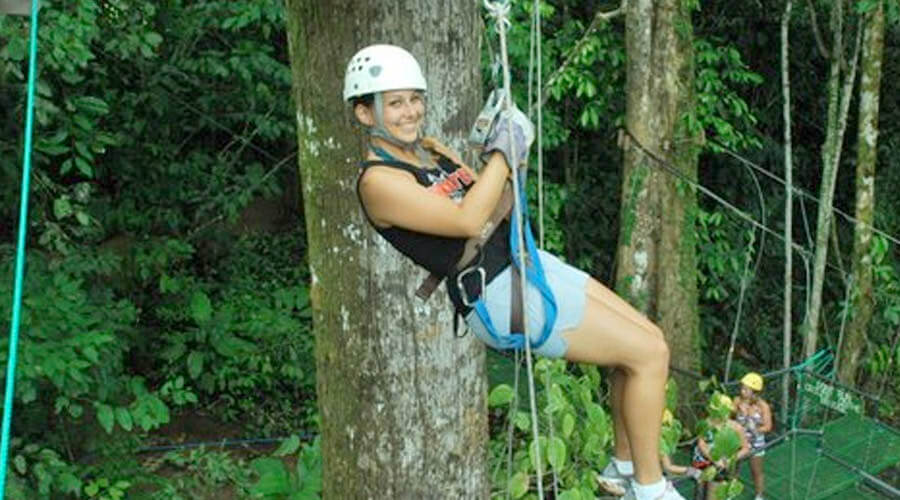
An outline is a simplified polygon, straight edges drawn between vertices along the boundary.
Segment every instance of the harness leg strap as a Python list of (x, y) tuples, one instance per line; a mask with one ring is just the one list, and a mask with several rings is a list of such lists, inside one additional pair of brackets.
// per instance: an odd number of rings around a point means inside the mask
[(523, 309), (524, 307), (522, 294), (521, 275), (517, 265), (514, 262), (511, 266), (511, 288), (510, 311), (510, 332), (520, 332), (525, 333), (525, 327), (523, 319)]

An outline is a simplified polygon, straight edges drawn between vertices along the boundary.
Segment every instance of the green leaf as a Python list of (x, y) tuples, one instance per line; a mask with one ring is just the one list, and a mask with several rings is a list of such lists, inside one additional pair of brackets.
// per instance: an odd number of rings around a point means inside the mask
[(569, 489), (562, 492), (559, 497), (559, 500), (582, 500), (582, 496), (580, 492), (576, 489)]
[(104, 100), (90, 96), (81, 96), (74, 99), (75, 105), (83, 110), (102, 115), (109, 113), (109, 106)]
[(488, 403), (490, 407), (495, 407), (509, 404), (513, 399), (515, 394), (512, 388), (507, 384), (500, 384), (492, 390), (489, 396)]
[(76, 166), (79, 171), (87, 177), (93, 177), (93, 169), (92, 165), (81, 156), (75, 156), (74, 161)]
[(67, 217), (73, 213), (71, 202), (68, 197), (64, 196), (54, 200), (53, 206), (54, 210), (54, 216), (58, 219), (62, 219)]
[(571, 413), (567, 413), (563, 416), (562, 423), (562, 429), (563, 437), (568, 438), (570, 437), (574, 429), (575, 425), (575, 417)]
[(98, 421), (103, 428), (107, 433), (111, 433), (114, 423), (114, 418), (115, 420), (113, 409), (108, 405), (101, 403), (95, 403), (96, 415)]
[(21, 455), (16, 455), (13, 460), (13, 463), (15, 467), (16, 472), (17, 472), (21, 475), (25, 475), (27, 471), (27, 463), (25, 457)]
[[(547, 445), (547, 439), (543, 436), (539, 436), (538, 440), (531, 440), (529, 447), (529, 463), (533, 471), (537, 469), (538, 460), (540, 460), (541, 468), (543, 470), (545, 461)], [(538, 452), (540, 447), (540, 453)]]
[(526, 412), (520, 411), (515, 414), (514, 421), (515, 427), (521, 431), (525, 431), (529, 429), (531, 424), (530, 415)]
[(281, 460), (273, 458), (267, 457), (254, 460), (251, 465), (260, 477), (259, 481), (251, 488), (251, 493), (264, 496), (271, 495), (282, 495), (291, 492), (290, 478)]
[(99, 356), (98, 352), (94, 346), (88, 346), (82, 348), (82, 352), (83, 356), (93, 363), (99, 363)]
[(100, 487), (99, 483), (96, 481), (92, 481), (85, 487), (84, 492), (90, 497), (94, 497), (99, 493)]
[(561, 470), (566, 462), (567, 454), (567, 448), (565, 442), (560, 438), (555, 436), (549, 440), (547, 450), (547, 457), (548, 461), (553, 468), (557, 470)]
[(9, 58), (13, 61), (24, 61), (27, 49), (26, 37), (22, 36), (13, 36), (7, 40), (8, 43), (6, 49)]
[(523, 497), (528, 492), (529, 484), (529, 477), (523, 472), (519, 472), (509, 478), (508, 485), (508, 489), (511, 496), (516, 499)]
[(204, 353), (197, 351), (192, 351), (187, 358), (188, 371), (189, 375), (193, 380), (199, 377), (203, 370), (204, 362)]
[(72, 120), (74, 124), (85, 132), (91, 133), (94, 129), (94, 125), (92, 121), (87, 117), (83, 115), (79, 114), (72, 115)]
[(82, 485), (82, 481), (72, 473), (68, 472), (64, 472), (58, 476), (59, 487), (62, 492), (76, 494), (81, 491)]
[(726, 457), (730, 458), (737, 453), (741, 446), (741, 439), (738, 433), (728, 425), (719, 429), (715, 434), (711, 452), (711, 458), (715, 461)]
[(75, 212), (76, 219), (82, 226), (86, 226), (90, 225), (91, 220), (89, 215), (85, 212), (80, 210)]
[(296, 434), (291, 436), (287, 439), (283, 441), (279, 447), (272, 455), (279, 456), (284, 456), (291, 455), (297, 452), (300, 447), (301, 442), (299, 438)]
[(209, 297), (201, 291), (197, 291), (192, 295), (191, 302), (191, 313), (194, 320), (198, 323), (203, 323), (209, 320), (212, 314), (212, 306)]
[(115, 409), (116, 420), (123, 429), (130, 432), (133, 428), (133, 421), (132, 416), (130, 412), (127, 408), (119, 407)]

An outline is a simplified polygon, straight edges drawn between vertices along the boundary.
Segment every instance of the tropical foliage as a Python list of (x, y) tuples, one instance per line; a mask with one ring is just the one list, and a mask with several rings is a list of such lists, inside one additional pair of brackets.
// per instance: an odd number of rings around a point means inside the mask
[[(42, 3), (35, 135), (23, 304), (8, 485), (9, 498), (203, 498), (228, 490), (247, 498), (317, 498), (321, 465), (316, 434), (315, 380), (301, 196), (295, 161), (296, 137), (282, 3), (265, 0), (185, 1), (78, 0)], [(742, 216), (702, 192), (697, 232), (704, 372), (721, 377), (735, 319), (741, 311), (734, 370), (780, 365), (783, 246), (774, 236), (748, 224), (746, 215), (777, 232), (783, 229), (784, 188), (774, 179), (783, 175), (777, 18), (757, 4), (713, 1), (695, 13), (697, 114), (692, 126), (704, 133), (699, 182), (741, 210)], [(546, 96), (543, 112), (545, 246), (608, 283), (613, 277), (622, 155), (615, 141), (624, 113), (625, 51), (621, 18), (595, 23), (595, 13), (619, 3), (555, 0), (540, 3), (543, 26), (542, 65)], [(548, 479), (556, 473), (561, 498), (592, 498), (597, 488), (593, 475), (608, 461), (612, 436), (602, 372), (543, 360), (537, 364), (541, 455), (535, 456), (529, 416), (508, 379), (491, 388), (495, 494), (527, 498), (538, 460)], [(900, 270), (895, 235), (900, 234), (900, 154), (898, 78), (884, 77), (875, 225), (883, 231), (872, 249), (876, 311), (859, 386), (883, 396), (882, 417), (896, 422), (900, 414)], [(0, 351), (8, 351), (21, 177), (29, 27), (27, 18), (0, 15), (0, 323)], [(796, 242), (810, 252), (812, 237), (808, 231), (817, 187), (827, 60), (820, 57), (811, 7), (824, 8), (824, 2), (807, 2), (793, 20), (792, 51), (791, 65), (795, 114)], [(852, 239), (852, 222), (837, 217), (825, 293), (823, 344), (834, 350), (848, 305), (843, 278)], [(221, 422), (230, 432), (212, 439), (289, 436), (278, 450), (229, 453), (230, 448), (190, 447), (203, 433), (178, 434), (179, 424), (199, 416)], [(530, 2), (515, 2), (509, 42), (515, 94), (522, 107), (538, 95), (528, 90)], [(888, 2), (884, 75), (900, 71), (897, 3)], [(848, 212), (852, 206), (852, 156), (845, 155), (838, 177), (835, 205)], [(664, 434), (669, 448), (696, 430), (675, 420)], [(485, 89), (492, 87), (492, 46), (484, 44)], [(845, 15), (854, 19), (874, 2), (866, 0)], [(180, 441), (183, 448), (160, 450), (152, 446)], [(682, 404), (672, 397), (668, 404), (676, 416)], [(801, 292), (793, 323), (802, 321)], [(808, 279), (801, 264), (795, 285)]]

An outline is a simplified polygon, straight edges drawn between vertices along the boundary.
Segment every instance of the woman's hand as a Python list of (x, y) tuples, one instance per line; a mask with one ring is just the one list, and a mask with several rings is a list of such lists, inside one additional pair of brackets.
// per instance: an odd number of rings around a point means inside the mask
[(483, 157), (495, 151), (502, 153), (510, 169), (516, 169), (527, 160), (531, 144), (533, 143), (535, 132), (533, 125), (524, 113), (514, 106), (504, 110), (498, 115), (485, 144)]

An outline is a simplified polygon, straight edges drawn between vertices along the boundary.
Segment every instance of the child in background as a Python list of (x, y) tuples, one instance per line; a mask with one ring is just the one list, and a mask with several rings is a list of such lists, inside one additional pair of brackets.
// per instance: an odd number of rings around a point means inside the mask
[(706, 422), (706, 430), (701, 433), (694, 448), (692, 466), (701, 471), (700, 481), (697, 491), (699, 500), (716, 500), (714, 494), (721, 484), (731, 480), (735, 462), (749, 455), (750, 447), (744, 428), (735, 420), (730, 418), (736, 406), (730, 397), (717, 392), (712, 397), (707, 407), (708, 415)]

